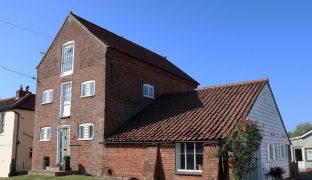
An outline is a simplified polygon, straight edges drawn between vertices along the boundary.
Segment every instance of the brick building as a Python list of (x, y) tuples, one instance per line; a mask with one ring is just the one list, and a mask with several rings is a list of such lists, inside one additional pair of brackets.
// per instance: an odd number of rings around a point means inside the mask
[[(220, 175), (220, 166), (222, 162), (218, 158), (214, 158), (209, 155), (214, 152), (225, 132), (231, 131), (238, 120), (249, 116), (260, 122), (265, 116), (257, 117), (257, 108), (267, 105), (262, 103), (261, 98), (269, 99), (272, 110), (268, 112), (268, 116), (275, 112), (273, 120), (282, 136), (275, 136), (273, 142), (283, 143), (284, 153), (289, 142), (267, 79), (241, 83), (197, 89), (198, 83), (193, 79), (165, 58), (117, 35), (90, 22), (70, 12), (61, 28), (45, 55), (38, 66), (38, 77), (34, 135), (34, 145), (33, 170), (41, 169), (43, 156), (50, 156), (51, 165), (57, 165), (61, 164), (65, 155), (71, 155), (71, 169), (97, 176), (114, 176), (127, 179), (132, 177), (143, 179), (218, 179)], [(287, 166), (288, 160), (285, 156), (278, 161)], [(259, 178), (263, 173), (259, 170)]]

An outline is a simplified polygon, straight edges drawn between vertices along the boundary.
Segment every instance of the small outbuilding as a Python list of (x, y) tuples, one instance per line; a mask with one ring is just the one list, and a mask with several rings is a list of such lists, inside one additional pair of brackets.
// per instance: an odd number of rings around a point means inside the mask
[(312, 171), (312, 130), (311, 130), (306, 133), (300, 136), (296, 137), (290, 139), (292, 144), (291, 147), (291, 155), (292, 161), (294, 161), (298, 162), (298, 165), (299, 171)]

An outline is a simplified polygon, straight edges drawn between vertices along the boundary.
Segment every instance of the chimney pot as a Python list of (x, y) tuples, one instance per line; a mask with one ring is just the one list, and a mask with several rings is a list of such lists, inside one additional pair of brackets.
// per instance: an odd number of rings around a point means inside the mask
[(23, 86), (21, 84), (19, 90), (22, 91), (23, 91)]
[(26, 88), (26, 92), (29, 92), (29, 85), (27, 85)]

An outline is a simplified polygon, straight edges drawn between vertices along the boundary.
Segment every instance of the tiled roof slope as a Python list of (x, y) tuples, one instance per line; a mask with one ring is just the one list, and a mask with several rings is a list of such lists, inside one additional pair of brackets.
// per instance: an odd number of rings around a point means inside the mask
[(231, 132), (238, 121), (243, 118), (246, 118), (260, 92), (267, 82), (267, 79), (253, 81), (203, 88), (192, 91), (173, 94), (169, 94), (161, 96), (152, 104), (127, 122), (119, 129), (105, 139), (105, 143), (122, 142), (142, 142), (177, 141), (193, 141), (214, 140), (222, 138), (226, 132)]
[(23, 97), (19, 99), (17, 99), (14, 97), (6, 99), (4, 99), (0, 100), (0, 111), (2, 111), (10, 109), (19, 109), (34, 110), (35, 104), (35, 95), (30, 93), (29, 93)]
[(110, 47), (114, 48), (125, 53), (129, 55), (137, 58), (141, 60), (146, 63), (151, 64), (157, 67), (167, 71), (187, 80), (191, 81), (194, 83), (199, 84), (198, 82), (193, 79), (165, 58), (147, 49), (128, 40), (109, 31), (101, 27), (82, 18), (76, 15), (71, 12), (72, 17), (73, 16), (84, 26), (93, 34), (104, 43)]

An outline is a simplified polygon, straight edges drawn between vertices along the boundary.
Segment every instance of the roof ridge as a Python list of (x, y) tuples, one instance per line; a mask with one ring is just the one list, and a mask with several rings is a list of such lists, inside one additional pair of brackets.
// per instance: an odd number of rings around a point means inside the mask
[(198, 91), (208, 89), (218, 88), (225, 87), (239, 86), (240, 85), (252, 84), (260, 82), (267, 82), (270, 80), (267, 78), (263, 78), (261, 79), (255, 80), (245, 81), (233, 83), (228, 83), (219, 85), (215, 85), (204, 87), (193, 89), (196, 91)]

